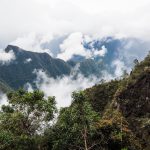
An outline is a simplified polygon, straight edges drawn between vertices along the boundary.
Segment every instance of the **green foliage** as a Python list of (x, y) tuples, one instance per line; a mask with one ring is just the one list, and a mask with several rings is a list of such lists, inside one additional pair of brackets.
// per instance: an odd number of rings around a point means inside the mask
[(2, 106), (0, 114), (0, 150), (38, 150), (92, 150), (134, 150), (149, 149), (149, 134), (150, 130), (149, 125), (150, 124), (149, 117), (149, 100), (150, 94), (149, 90), (150, 68), (150, 55), (145, 60), (139, 63), (136, 59), (135, 62), (135, 67), (129, 77), (125, 71), (122, 80), (113, 80), (106, 83), (104, 82), (91, 88), (84, 90), (86, 91), (73, 92), (72, 97), (72, 102), (71, 106), (61, 109), (55, 124), (50, 124), (54, 118), (54, 114), (57, 112), (55, 98), (51, 97), (45, 98), (43, 92), (37, 90), (33, 92), (27, 92), (21, 89), (15, 92), (8, 93), (9, 104)]
[(12, 149), (17, 150), (32, 149), (36, 149), (40, 145), (36, 142), (40, 133), (41, 135), (43, 126), (45, 128), (49, 125), (49, 121), (51, 121), (54, 117), (55, 112), (56, 114), (55, 98), (53, 97), (49, 97), (45, 100), (43, 92), (38, 91), (38, 90), (33, 92), (33, 93), (25, 91), (21, 89), (17, 91), (9, 93), (8, 96), (9, 105), (3, 105), (0, 114), (0, 137), (1, 149)]
[(136, 59), (134, 61), (135, 66), (134, 67), (130, 74), (130, 76), (124, 80), (122, 80), (122, 87), (128, 88), (127, 87), (127, 86), (135, 83), (139, 78), (141, 76), (145, 73), (150, 72), (150, 53), (144, 60), (140, 62)]
[(85, 92), (88, 98), (89, 102), (92, 106), (95, 111), (101, 114), (103, 113), (105, 109), (109, 102), (110, 104), (112, 100), (114, 96), (114, 95), (117, 90), (119, 86), (120, 81), (115, 80), (111, 80), (113, 81), (108, 82), (93, 86), (94, 87), (85, 90)]
[[(87, 100), (87, 98), (84, 92), (79, 92), (75, 93), (75, 91), (72, 95), (73, 101), (72, 105), (70, 107), (62, 109), (58, 118), (57, 124), (56, 125), (54, 129), (55, 131), (55, 139), (53, 148), (54, 150), (69, 149), (76, 149), (88, 147), (92, 146), (92, 137), (96, 132), (96, 124), (99, 119), (99, 118), (98, 114), (94, 111), (90, 104)], [(85, 144), (86, 141), (86, 146)]]
[(14, 142), (15, 141), (12, 133), (6, 130), (2, 130), (1, 128), (0, 135), (0, 148), (1, 150), (6, 149), (10, 150)]

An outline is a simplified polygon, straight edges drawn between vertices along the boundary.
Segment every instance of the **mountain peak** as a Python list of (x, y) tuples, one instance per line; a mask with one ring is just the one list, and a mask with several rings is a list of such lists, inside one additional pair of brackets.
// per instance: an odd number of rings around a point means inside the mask
[(7, 52), (9, 52), (11, 50), (15, 51), (19, 51), (21, 49), (17, 46), (12, 45), (8, 45), (5, 50)]
[(14, 45), (8, 45), (5, 49), (6, 52), (8, 52), (12, 50), (15, 54), (19, 54), (17, 53), (21, 54), (19, 53), (30, 55), (37, 55), (41, 54), (47, 57), (51, 57), (48, 53), (44, 52), (44, 51), (40, 53), (41, 52), (32, 51), (25, 49), (19, 47)]

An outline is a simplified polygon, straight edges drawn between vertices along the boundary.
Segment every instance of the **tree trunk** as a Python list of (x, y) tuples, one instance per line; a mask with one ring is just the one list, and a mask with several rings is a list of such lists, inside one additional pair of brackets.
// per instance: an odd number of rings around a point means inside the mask
[(84, 129), (84, 134), (83, 132), (84, 142), (85, 150), (88, 150), (87, 141), (87, 130), (85, 126)]

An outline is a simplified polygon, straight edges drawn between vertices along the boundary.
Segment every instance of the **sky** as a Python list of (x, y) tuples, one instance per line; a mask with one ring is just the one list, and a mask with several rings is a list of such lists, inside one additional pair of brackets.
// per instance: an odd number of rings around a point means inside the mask
[(27, 41), (34, 42), (30, 39), (40, 42), (51, 41), (56, 36), (61, 36), (69, 34), (76, 32), (80, 32), (84, 34), (96, 37), (112, 36), (121, 37), (134, 37), (149, 40), (150, 36), (150, 20), (149, 22), (150, 14), (150, 10), (149, 8), (150, 4), (150, 0), (74, 0), (76, 1), (70, 0), (0, 0), (0, 47), (3, 48), (8, 44), (13, 42), (21, 38), (28, 40), (23, 42), (25, 45)]

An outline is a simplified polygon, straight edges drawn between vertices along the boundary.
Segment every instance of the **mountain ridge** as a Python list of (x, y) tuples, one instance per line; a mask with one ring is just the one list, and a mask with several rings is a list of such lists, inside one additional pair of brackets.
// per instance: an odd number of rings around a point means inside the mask
[[(41, 69), (47, 73), (48, 75), (53, 77), (56, 78), (56, 76), (65, 74), (69, 74), (71, 69), (69, 65), (64, 62), (63, 60), (57, 59), (52, 58), (51, 56), (46, 53), (37, 53), (23, 50), (16, 46), (9, 45), (5, 50), (7, 52), (11, 51), (12, 49), (16, 57), (17, 58), (8, 65), (1, 65), (0, 68), (0, 78), (1, 78), (12, 87), (16, 88), (23, 87), (24, 84), (28, 82), (32, 83), (33, 81), (36, 77), (32, 72), (35, 70), (33, 69)], [(32, 60), (31, 61), (26, 63), (24, 62), (28, 59)], [(12, 82), (16, 82), (14, 81), (17, 80), (16, 85)]]
[(35, 69), (44, 71), (50, 77), (55, 78), (67, 75), (69, 76), (75, 68), (77, 64), (78, 65), (79, 65), (77, 72), (82, 74), (86, 77), (90, 76), (91, 75), (99, 76), (101, 75), (101, 71), (104, 67), (101, 62), (100, 64), (99, 62), (92, 59), (85, 59), (81, 61), (77, 62), (73, 61), (72, 63), (56, 58), (51, 57), (48, 53), (41, 53), (28, 51), (20, 48), (18, 46), (8, 45), (5, 50), (6, 54), (12, 50), (15, 56), (15, 60), (12, 61), (8, 64), (0, 64), (0, 78), (6, 82), (9, 86), (15, 89), (22, 87), (28, 82), (32, 84), (35, 88), (34, 81), (36, 79), (36, 75), (32, 73)]

